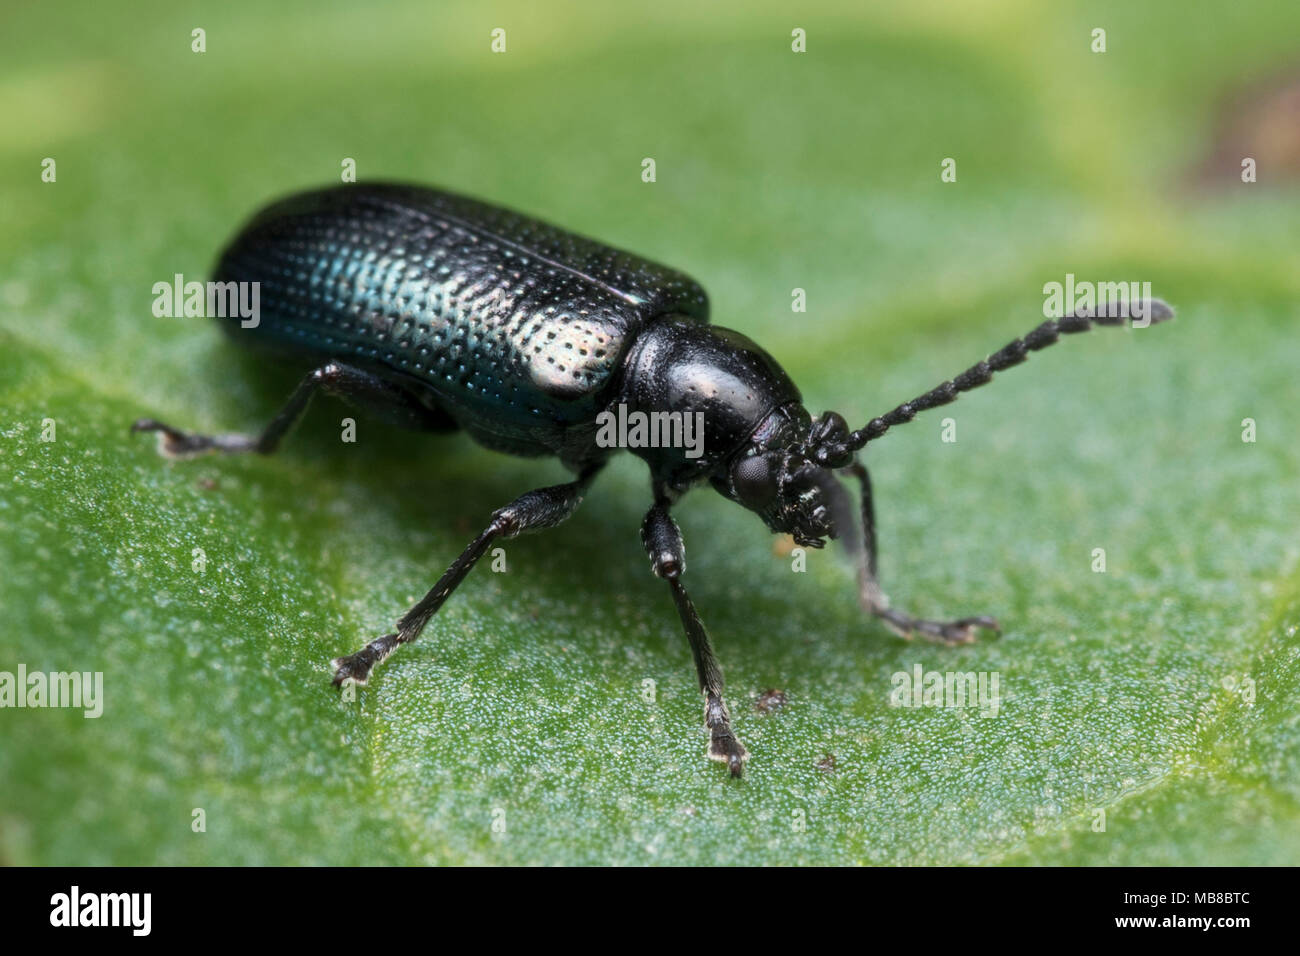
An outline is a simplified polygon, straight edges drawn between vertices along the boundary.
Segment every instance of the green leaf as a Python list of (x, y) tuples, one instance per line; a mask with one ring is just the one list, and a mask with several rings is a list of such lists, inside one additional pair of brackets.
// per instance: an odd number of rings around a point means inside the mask
[[(1223, 136), (1213, 105), (1288, 54), (1300, 7), (1260, 3), (1208, 28), (1182, 5), (967, 9), (956, 15), (828, 9), (794, 25), (785, 6), (551, 9), (407, 3), (383, 6), (227, 4), (201, 22), (167, 4), (38, 6), (12, 12), (0, 43), (0, 179), (6, 224), (0, 242), (0, 670), (103, 672), (103, 716), (67, 709), (0, 710), (0, 863), (1288, 863), (1300, 857), (1298, 507), (1295, 166), (1263, 165), (1258, 184), (1197, 178), (1206, 158), (1246, 147)], [(666, 588), (650, 575), (636, 534), (649, 497), (643, 466), (620, 459), (565, 527), (507, 543), (505, 574), (480, 566), (414, 645), (397, 653), (351, 701), (330, 685), (329, 660), (386, 631), (502, 503), (565, 474), (557, 464), (495, 456), (462, 437), (415, 437), (360, 419), (358, 444), (338, 442), (342, 406), (323, 400), (277, 457), (167, 463), (126, 426), (143, 414), (203, 429), (255, 429), (277, 409), (294, 378), (230, 347), (205, 321), (153, 318), (151, 285), (179, 273), (200, 278), (241, 219), (273, 196), (335, 179), (346, 156), (368, 177), (428, 182), (491, 198), (688, 270), (710, 289), (716, 322), (750, 333), (788, 368), (814, 412), (835, 407), (856, 425), (950, 376), (1039, 322), (1045, 281), (1144, 280), (1180, 310), (1174, 324), (1076, 337), (871, 446), (884, 584), (896, 605), (930, 617), (996, 613), (1004, 635), (956, 650), (900, 641), (856, 608), (851, 571), (833, 551), (812, 554), (801, 575), (756, 520), (704, 489), (677, 509), (690, 557), (686, 579), (722, 657), (736, 729), (753, 754), (741, 782), (706, 760), (696, 676)], [(897, 674), (996, 673), (999, 708), (890, 706)], [(1093, 20), (1108, 24), (1109, 52), (1088, 52)], [(489, 29), (507, 28), (508, 53), (489, 52)], [(792, 26), (808, 29), (808, 53), (790, 52)], [(787, 703), (762, 712), (758, 695), (776, 687)], [(808, 313), (791, 314), (791, 289), (807, 290)], [(190, 52), (194, 26), (207, 29), (207, 53)], [(957, 159), (957, 183), (939, 181), (943, 158)], [(57, 182), (40, 181), (41, 158), (57, 160)], [(641, 182), (642, 158), (656, 158), (658, 182)]]

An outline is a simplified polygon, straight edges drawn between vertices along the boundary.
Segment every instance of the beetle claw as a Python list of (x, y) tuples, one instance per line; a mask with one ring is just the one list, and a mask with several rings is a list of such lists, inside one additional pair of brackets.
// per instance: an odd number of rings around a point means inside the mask
[(712, 733), (708, 755), (710, 759), (726, 763), (732, 777), (738, 778), (742, 776), (744, 762), (750, 757), (747, 750), (729, 729), (724, 730), (716, 730)]
[(198, 453), (191, 436), (154, 419), (139, 419), (133, 423), (130, 430), (134, 433), (143, 432), (157, 432), (157, 449), (161, 456), (174, 459), (190, 457)]
[(258, 438), (240, 434), (225, 434), (207, 435), (182, 431), (162, 422), (152, 419), (139, 419), (132, 424), (130, 432), (158, 432), (158, 454), (170, 459), (190, 459), (209, 452), (219, 451), (227, 453), (244, 452), (259, 450)]
[(371, 642), (359, 651), (346, 657), (335, 658), (330, 662), (335, 671), (332, 682), (334, 686), (340, 686), (347, 681), (363, 686), (367, 683), (372, 669), (392, 652), (398, 641), (398, 635), (390, 634)]
[(351, 658), (335, 658), (330, 662), (335, 671), (332, 681), (333, 686), (341, 686), (347, 681), (359, 686), (367, 685), (369, 668), (362, 670), (356, 667)]
[[(976, 630), (987, 630), (997, 634), (1002, 633), (996, 619), (982, 615), (949, 622), (936, 622), (938, 633), (934, 634), (923, 628), (917, 628), (924, 635), (938, 642), (951, 646), (975, 643), (977, 639)], [(932, 622), (917, 622), (922, 625)]]

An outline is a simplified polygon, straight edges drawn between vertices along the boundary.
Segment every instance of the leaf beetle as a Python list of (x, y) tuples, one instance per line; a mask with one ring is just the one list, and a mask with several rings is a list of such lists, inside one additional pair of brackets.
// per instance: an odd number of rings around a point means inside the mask
[[(435, 433), (461, 429), (487, 448), (522, 456), (556, 456), (577, 476), (571, 482), (529, 491), (498, 510), (426, 595), (401, 617), (394, 631), (333, 662), (335, 683), (365, 684), (373, 668), (419, 633), (495, 541), (559, 525), (573, 513), (615, 447), (599, 439), (602, 418), (616, 408), (623, 414), (697, 416), (704, 432), (696, 455), (671, 442), (629, 448), (648, 464), (654, 496), (640, 532), (654, 574), (667, 583), (692, 651), (704, 702), (709, 754), (739, 777), (748, 753), (735, 734), (723, 695), (723, 677), (704, 625), (683, 583), (685, 545), (669, 509), (687, 490), (706, 481), (726, 498), (758, 514), (772, 532), (791, 534), (799, 545), (816, 548), (840, 538), (856, 563), (860, 603), (897, 633), (952, 644), (971, 642), (977, 630), (998, 628), (988, 615), (940, 622), (918, 618), (890, 606), (878, 583), (873, 502), (869, 475), (855, 453), (921, 411), (948, 403), (1066, 335), (1098, 325), (1122, 325), (1131, 312), (1155, 323), (1174, 314), (1164, 302), (1114, 303), (1050, 319), (952, 379), (854, 430), (834, 411), (810, 416), (795, 385), (770, 355), (741, 333), (710, 324), (705, 290), (682, 273), (508, 210), (443, 191), (406, 185), (378, 183), (327, 188), (293, 195), (259, 212), (219, 256), (214, 282), (258, 284), (260, 311), (255, 327), (222, 319), (232, 336), (290, 354), (311, 368), (278, 414), (259, 434), (191, 434), (150, 418), (134, 422), (133, 431), (157, 431), (162, 453), (179, 458), (210, 451), (271, 453), (320, 390), (392, 422)], [(839, 478), (858, 482), (856, 503)]]

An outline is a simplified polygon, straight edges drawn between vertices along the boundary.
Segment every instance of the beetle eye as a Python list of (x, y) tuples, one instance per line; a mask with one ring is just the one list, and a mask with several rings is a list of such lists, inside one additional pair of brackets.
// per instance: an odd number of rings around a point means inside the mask
[(738, 497), (748, 506), (762, 506), (771, 501), (777, 494), (777, 490), (774, 472), (768, 457), (763, 455), (756, 455), (742, 458), (732, 469), (732, 484)]

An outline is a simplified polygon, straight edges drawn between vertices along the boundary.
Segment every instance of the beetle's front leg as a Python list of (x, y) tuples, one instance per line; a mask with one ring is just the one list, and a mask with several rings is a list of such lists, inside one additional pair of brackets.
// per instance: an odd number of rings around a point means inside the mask
[(336, 671), (332, 683), (340, 686), (345, 680), (365, 685), (372, 669), (401, 645), (415, 640), (431, 618), (498, 538), (511, 538), (523, 533), (556, 526), (569, 518), (579, 506), (588, 487), (602, 465), (594, 465), (586, 470), (573, 482), (530, 491), (494, 513), (491, 522), (465, 549), (428, 593), (398, 621), (396, 632), (376, 639), (354, 654), (331, 661)]
[[(856, 461), (846, 469), (861, 484), (861, 539), (851, 532), (851, 518), (841, 518), (848, 524), (842, 537), (858, 564), (859, 599), (864, 609), (883, 620), (899, 636), (910, 639), (917, 633), (928, 640), (949, 645), (973, 643), (976, 629), (999, 631), (996, 619), (983, 615), (948, 621), (937, 621), (918, 618), (891, 607), (878, 582), (874, 509), (870, 479), (866, 468)], [(841, 502), (836, 502), (837, 513), (847, 511)], [(845, 497), (842, 487), (835, 483), (840, 498)]]
[(708, 755), (715, 760), (726, 762), (733, 777), (741, 776), (748, 753), (733, 732), (728, 711), (723, 698), (723, 675), (716, 659), (706, 630), (680, 579), (685, 567), (683, 543), (679, 528), (669, 513), (669, 502), (666, 496), (658, 493), (656, 503), (646, 514), (641, 531), (642, 542), (650, 557), (654, 575), (667, 581), (691, 647), (702, 693), (705, 699), (705, 724), (710, 736)]

